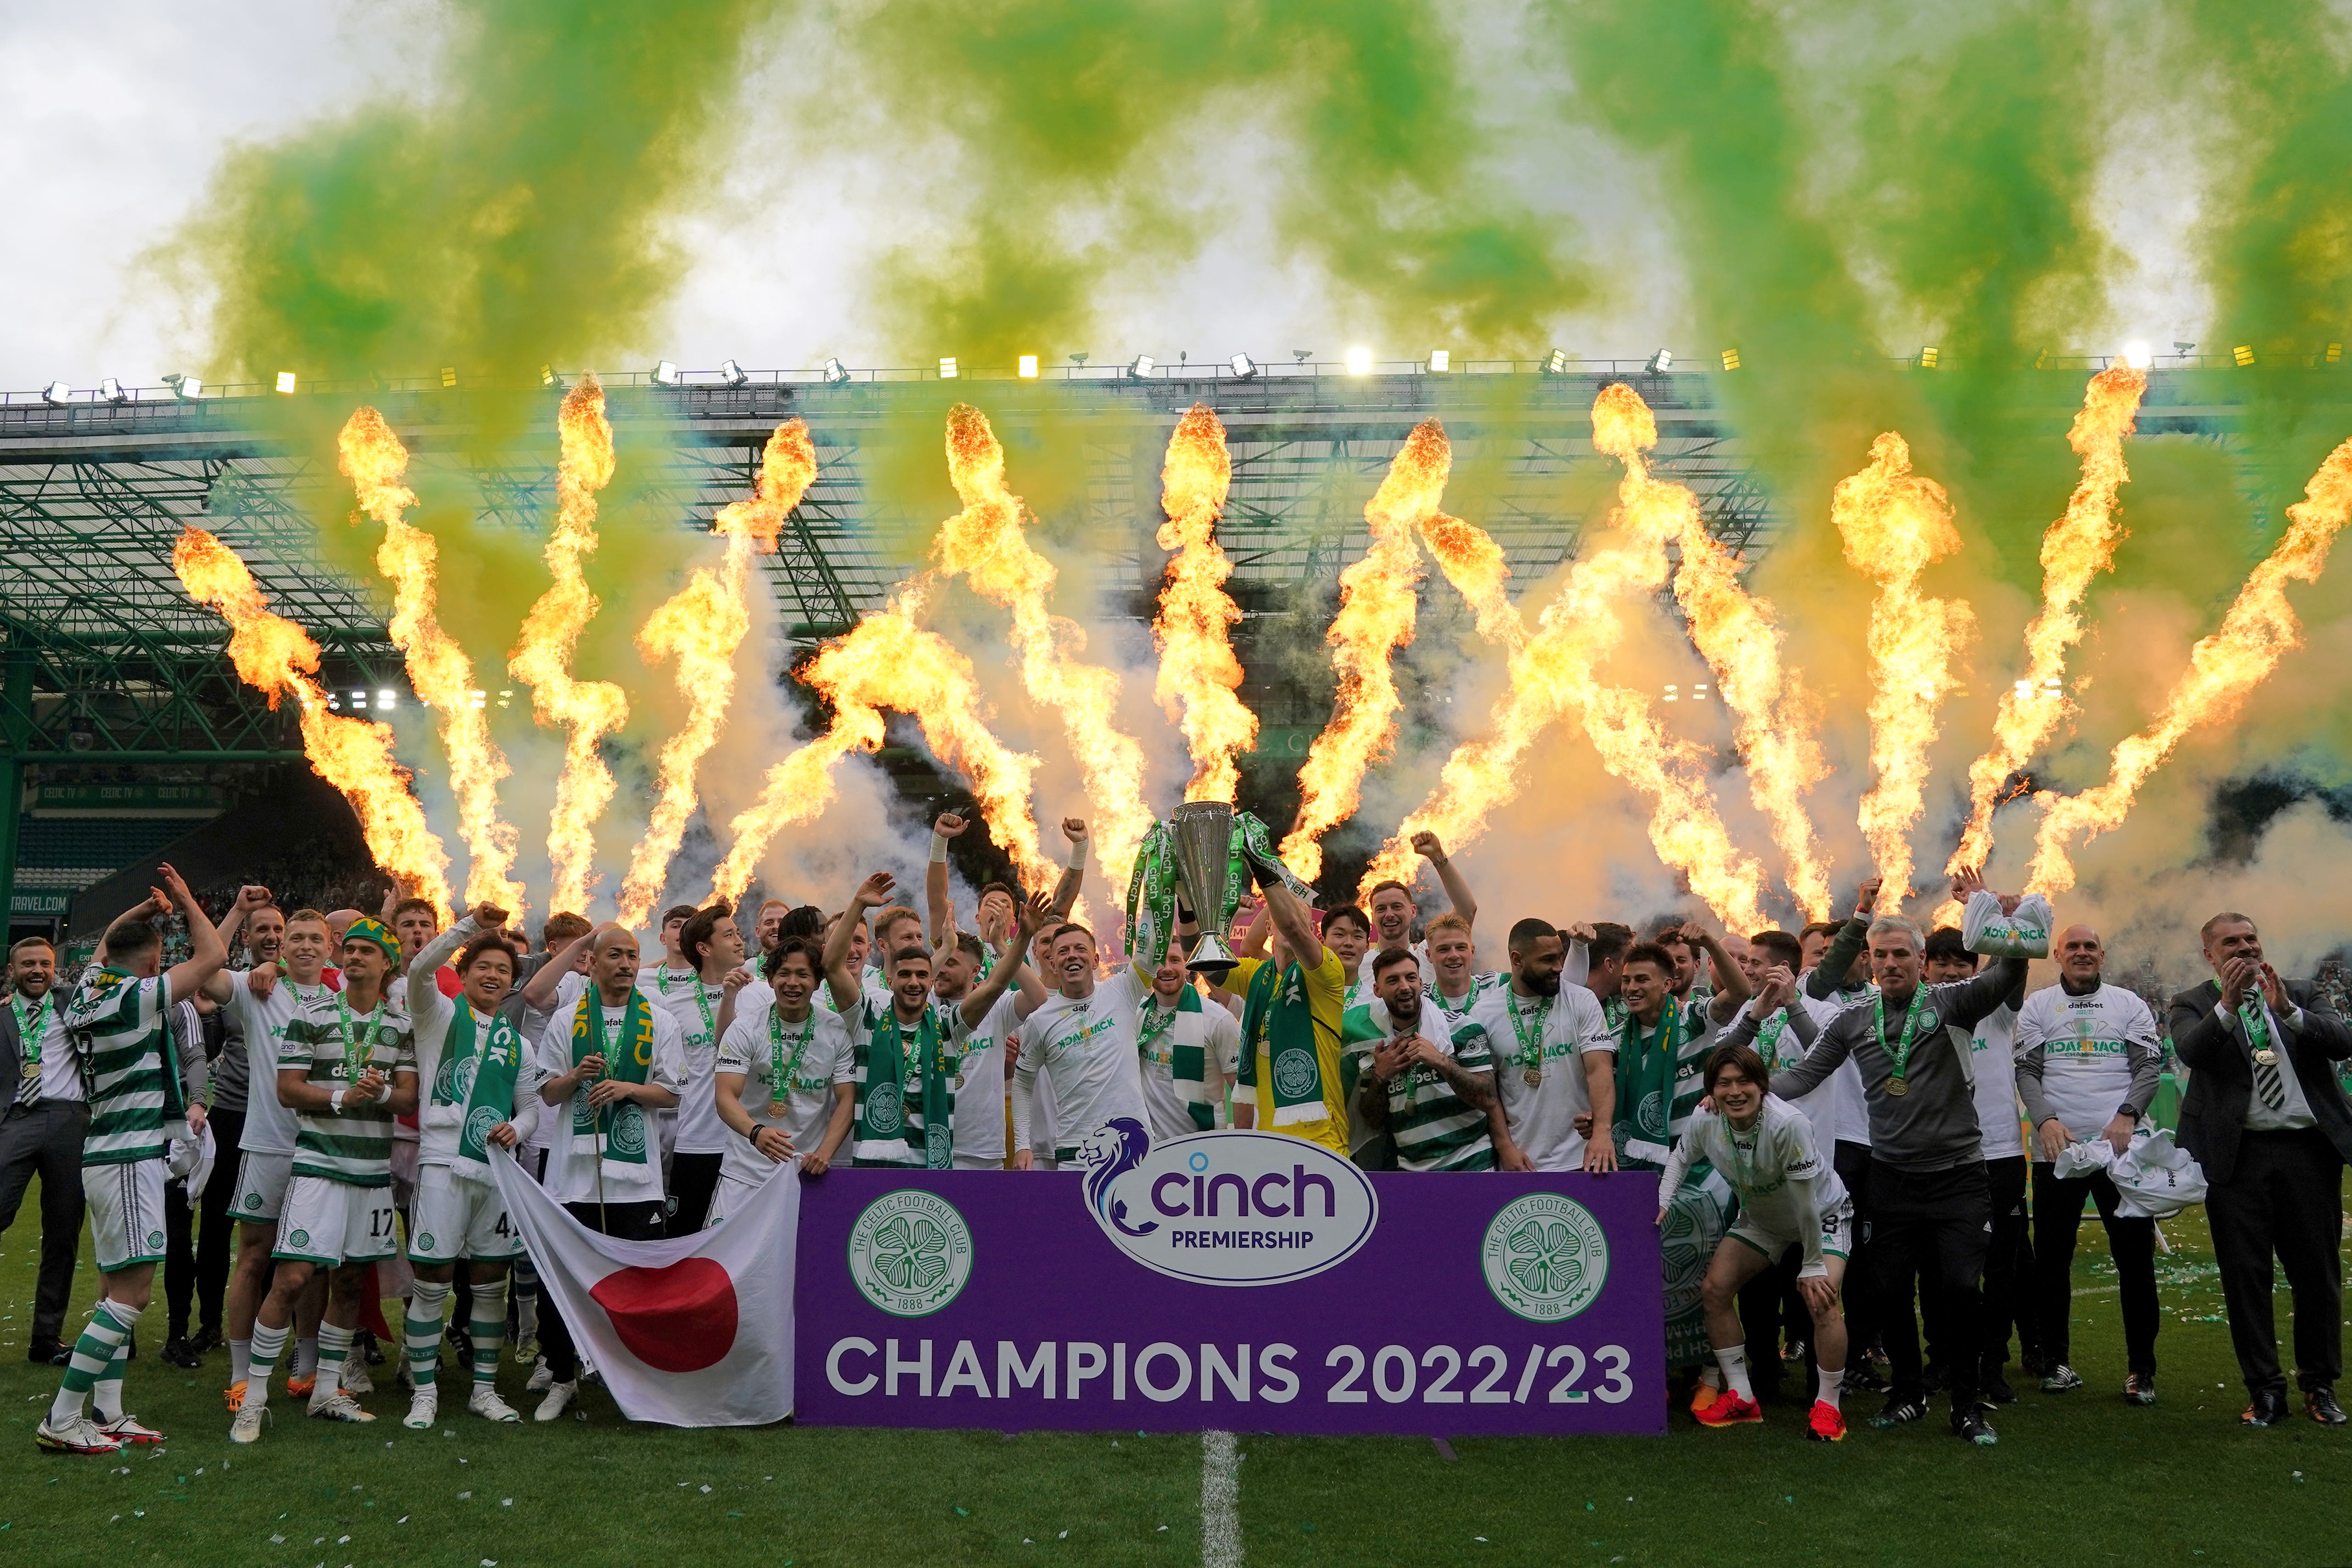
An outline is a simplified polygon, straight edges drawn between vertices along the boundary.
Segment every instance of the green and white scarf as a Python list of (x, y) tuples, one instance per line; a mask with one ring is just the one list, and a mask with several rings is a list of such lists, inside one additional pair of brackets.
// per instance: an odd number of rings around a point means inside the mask
[[(604, 1077), (635, 1083), (647, 1082), (654, 1051), (655, 1031), (651, 1007), (633, 984), (617, 1051), (606, 1049), (601, 992), (592, 984), (583, 993), (575, 1010), (571, 1039), (572, 1066), (593, 1054), (604, 1058)], [(576, 1147), (584, 1144), (604, 1164), (642, 1170), (646, 1161), (648, 1124), (643, 1106), (634, 1101), (620, 1101), (601, 1109), (590, 1107), (585, 1086), (573, 1099), (572, 1130)]]
[(490, 1182), (488, 1134), (510, 1120), (522, 1055), (520, 1038), (507, 1017), (495, 1013), (486, 1037), (481, 1031), (469, 1001), (462, 996), (456, 999), (456, 1015), (449, 1029), (432, 1093), (434, 1106), (463, 1105), (465, 1109), (457, 1150), (450, 1167), (454, 1176), (484, 1184)]
[(1670, 1152), (1670, 1130), (1675, 1118), (1675, 1098), (1678, 1066), (1686, 1042), (1685, 1011), (1670, 1000), (1654, 1031), (1645, 1030), (1630, 1010), (1621, 1030), (1617, 1066), (1617, 1098), (1614, 1130), (1622, 1160), (1630, 1166), (1661, 1170)]
[[(1138, 849), (1127, 900), (1128, 956), (1155, 967), (1175, 931), (1175, 907), (1180, 880), (1170, 824), (1159, 821), (1149, 830)], [(1317, 900), (1313, 888), (1292, 873), (1274, 851), (1265, 823), (1250, 812), (1235, 813), (1223, 909), (1192, 912), (1202, 930), (1222, 934), (1227, 930), (1243, 894), (1251, 886), (1251, 868), (1279, 879), (1291, 893), (1311, 907)]]
[[(1172, 1040), (1181, 1018), (1185, 1014), (1201, 1015), (1204, 1010), (1197, 988), (1188, 983), (1180, 990), (1173, 1005), (1165, 1005), (1156, 990), (1149, 991), (1139, 1013), (1138, 1036), (1139, 1054), (1142, 1061), (1167, 1066), (1174, 1087), (1194, 1125), (1202, 1131), (1213, 1130), (1215, 1111), (1205, 1086), (1206, 1052), (1202, 1045), (1181, 1043)], [(1163, 1039), (1170, 1040), (1164, 1051), (1159, 1048)]]
[(1243, 1030), (1244, 1047), (1238, 1069), (1239, 1082), (1248, 1087), (1257, 1084), (1257, 1056), (1262, 1042), (1269, 1051), (1276, 1111), (1270, 1124), (1279, 1126), (1320, 1121), (1328, 1115), (1314, 1021), (1301, 967), (1295, 960), (1277, 973), (1275, 963), (1261, 962), (1248, 986)]
[[(961, 1063), (961, 1052), (948, 1040), (936, 1007), (927, 1004), (917, 1025), (914, 1061), (908, 1061), (895, 1006), (880, 1012), (873, 1022), (865, 1051), (865, 1073), (856, 1093), (853, 1150), (856, 1164), (947, 1169), (951, 1166), (952, 1079)], [(924, 1144), (919, 1151), (908, 1145), (908, 1101), (919, 1105)]]

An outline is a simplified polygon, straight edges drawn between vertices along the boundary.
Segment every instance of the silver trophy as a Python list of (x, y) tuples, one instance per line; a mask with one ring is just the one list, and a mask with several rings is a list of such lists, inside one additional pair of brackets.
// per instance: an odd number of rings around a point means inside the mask
[(1236, 814), (1232, 804), (1202, 801), (1180, 804), (1167, 824), (1178, 872), (1179, 892), (1201, 927), (1187, 962), (1188, 971), (1223, 975), (1238, 963), (1223, 938), (1222, 929), (1237, 904), (1237, 892), (1231, 885)]

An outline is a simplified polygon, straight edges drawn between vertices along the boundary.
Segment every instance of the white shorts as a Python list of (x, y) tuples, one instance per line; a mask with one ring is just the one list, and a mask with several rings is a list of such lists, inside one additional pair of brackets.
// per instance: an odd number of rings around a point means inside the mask
[[(1800, 1238), (1792, 1231), (1785, 1232), (1761, 1222), (1751, 1210), (1743, 1209), (1726, 1234), (1759, 1251), (1766, 1258), (1776, 1262), (1792, 1247), (1799, 1245)], [(1846, 1260), (1851, 1254), (1853, 1207), (1850, 1196), (1821, 1216), (1821, 1244), (1823, 1256)]]
[(325, 1267), (380, 1260), (395, 1255), (393, 1194), (390, 1187), (361, 1187), (314, 1176), (294, 1175), (289, 1181), (272, 1255), (274, 1260), (304, 1261)]
[(110, 1273), (139, 1264), (163, 1261), (166, 1249), (164, 1193), (167, 1178), (166, 1162), (159, 1157), (135, 1161), (87, 1166), (82, 1170), (84, 1194), (93, 1238), (97, 1266), (101, 1273)]
[(234, 1217), (242, 1222), (277, 1224), (291, 1173), (292, 1155), (245, 1152), (240, 1155), (236, 1192), (232, 1210)]
[(409, 1216), (409, 1259), (415, 1263), (444, 1263), (462, 1259), (481, 1261), (509, 1261), (521, 1249), (513, 1224), (495, 1186), (457, 1178), (447, 1166), (431, 1165), (421, 1167)]
[(704, 1230), (714, 1228), (737, 1205), (744, 1201), (757, 1190), (757, 1186), (723, 1175), (715, 1186), (706, 1217)]

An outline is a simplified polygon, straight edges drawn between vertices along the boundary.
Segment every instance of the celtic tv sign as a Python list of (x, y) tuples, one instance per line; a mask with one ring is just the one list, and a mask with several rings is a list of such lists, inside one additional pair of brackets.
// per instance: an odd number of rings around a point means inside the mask
[(1050, 1173), (836, 1169), (803, 1187), (798, 1250), (796, 1413), (802, 1423), (1008, 1429), (1237, 1429), (1309, 1434), (1643, 1433), (1663, 1430), (1664, 1367), (1654, 1176), (1367, 1175), (1303, 1141), (1246, 1132), (1196, 1134), (1155, 1147), (1133, 1124), (1100, 1136), (1075, 1168)]

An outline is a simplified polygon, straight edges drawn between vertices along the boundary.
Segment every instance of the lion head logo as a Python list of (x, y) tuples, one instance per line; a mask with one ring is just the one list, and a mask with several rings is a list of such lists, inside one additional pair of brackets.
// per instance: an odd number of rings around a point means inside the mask
[(1127, 1205), (1114, 1197), (1111, 1190), (1119, 1177), (1139, 1166), (1149, 1150), (1150, 1140), (1147, 1130), (1132, 1117), (1117, 1117), (1081, 1141), (1076, 1152), (1077, 1162), (1086, 1167), (1085, 1190), (1088, 1201), (1104, 1221), (1126, 1236), (1139, 1237), (1158, 1229), (1156, 1220), (1133, 1228), (1125, 1223)]

